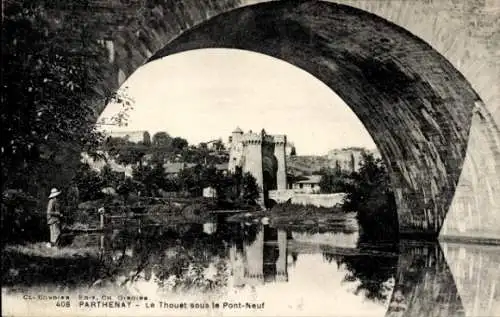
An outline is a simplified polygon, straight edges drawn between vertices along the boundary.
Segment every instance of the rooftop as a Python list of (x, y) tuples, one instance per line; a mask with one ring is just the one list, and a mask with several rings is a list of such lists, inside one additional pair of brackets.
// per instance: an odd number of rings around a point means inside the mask
[[(176, 174), (180, 172), (181, 170), (194, 167), (197, 164), (193, 163), (176, 162), (172, 163), (165, 163), (163, 166), (166, 174)], [(215, 167), (218, 170), (224, 171), (228, 169), (228, 163), (224, 163), (220, 164), (215, 164), (214, 168)]]
[(301, 184), (319, 184), (321, 180), (322, 175), (310, 175), (312, 176), (307, 176), (306, 175), (307, 179), (295, 182), (296, 183)]
[(167, 163), (163, 165), (164, 169), (165, 169), (165, 173), (169, 174), (173, 174), (178, 173), (185, 168), (189, 168), (194, 166), (195, 164), (179, 162), (174, 162), (176, 163)]

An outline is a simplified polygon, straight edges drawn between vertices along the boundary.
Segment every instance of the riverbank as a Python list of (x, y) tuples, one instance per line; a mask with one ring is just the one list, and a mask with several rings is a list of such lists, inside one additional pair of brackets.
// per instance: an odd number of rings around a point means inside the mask
[(61, 284), (66, 286), (67, 288), (78, 287), (86, 283), (91, 284), (101, 266), (99, 259), (98, 250), (95, 248), (74, 248), (70, 247), (58, 248), (48, 248), (44, 242), (21, 245), (8, 245), (3, 247), (2, 254), (2, 284), (6, 286), (15, 285), (19, 287), (35, 285), (54, 285)]
[(317, 227), (330, 226), (344, 226), (351, 231), (358, 231), (357, 223), (355, 217), (355, 213), (346, 213), (336, 206), (331, 208), (319, 207), (312, 205), (302, 205), (286, 203), (282, 203), (274, 206), (269, 210), (251, 212), (239, 214), (227, 217), (226, 220), (232, 222), (249, 222), (264, 221), (275, 227), (281, 227), (285, 226), (290, 227), (307, 228), (313, 226)]
[[(301, 225), (330, 224), (342, 222), (346, 219), (346, 214), (338, 205), (330, 208), (288, 203), (277, 204), (268, 210), (261, 210), (256, 206), (219, 202), (209, 199), (195, 199), (191, 201), (160, 203), (152, 204), (145, 206), (135, 206), (127, 208), (120, 206), (112, 206), (106, 207), (106, 225), (110, 222), (138, 221), (140, 219), (142, 225), (182, 223), (194, 223), (213, 222), (216, 216), (212, 213), (217, 210), (247, 210), (234, 215), (224, 218), (232, 222), (251, 222), (266, 217), (272, 225)], [(82, 231), (99, 227), (99, 216), (97, 212), (100, 202), (87, 203), (85, 209), (80, 209), (74, 223), (67, 229), (75, 231)]]

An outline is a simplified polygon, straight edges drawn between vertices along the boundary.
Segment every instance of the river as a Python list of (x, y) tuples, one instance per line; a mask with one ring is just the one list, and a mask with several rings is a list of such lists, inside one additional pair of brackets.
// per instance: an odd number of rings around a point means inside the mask
[[(500, 246), (447, 243), (421, 243), (402, 241), (396, 245), (375, 245), (360, 241), (357, 231), (347, 230), (343, 225), (275, 228), (261, 223), (222, 223), (188, 224), (143, 228), (139, 230), (133, 226), (115, 229), (104, 234), (89, 234), (72, 237), (66, 248), (95, 250), (95, 257), (91, 260), (74, 255), (72, 259), (53, 260), (46, 271), (35, 278), (29, 269), (17, 274), (26, 274), (22, 279), (11, 279), (2, 289), (3, 313), (25, 314), (36, 311), (37, 315), (74, 314), (89, 316), (107, 314), (121, 316), (246, 316), (250, 315), (315, 316), (500, 316)], [(64, 297), (62, 301), (42, 298), (55, 295)]]

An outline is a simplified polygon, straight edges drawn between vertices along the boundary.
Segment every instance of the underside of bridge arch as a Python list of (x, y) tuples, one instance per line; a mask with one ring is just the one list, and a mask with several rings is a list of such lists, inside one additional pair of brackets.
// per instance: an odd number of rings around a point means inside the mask
[(281, 59), (307, 71), (325, 83), (347, 103), (363, 123), (373, 138), (388, 166), (396, 198), (401, 233), (411, 235), (415, 234), (437, 237), (453, 197), (465, 157), (470, 126), (474, 107), (480, 99), (465, 78), (441, 55), (425, 42), (403, 29), (375, 15), (347, 6), (317, 1), (288, 2), (284, 1), (260, 4), (241, 8), (219, 15), (184, 32), (154, 55), (150, 61), (183, 51), (207, 48), (228, 48), (254, 51)]

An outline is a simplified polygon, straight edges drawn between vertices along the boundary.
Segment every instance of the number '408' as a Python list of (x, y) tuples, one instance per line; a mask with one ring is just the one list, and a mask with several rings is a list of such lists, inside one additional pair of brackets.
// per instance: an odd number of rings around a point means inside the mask
[(70, 307), (70, 302), (68, 301), (58, 301), (57, 303), (56, 301), (56, 306), (59, 307)]

